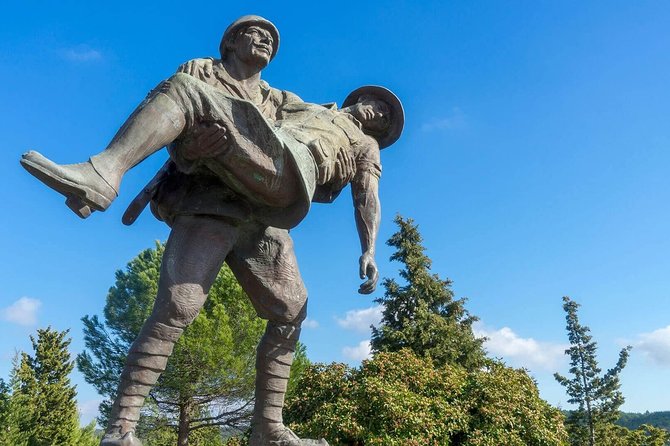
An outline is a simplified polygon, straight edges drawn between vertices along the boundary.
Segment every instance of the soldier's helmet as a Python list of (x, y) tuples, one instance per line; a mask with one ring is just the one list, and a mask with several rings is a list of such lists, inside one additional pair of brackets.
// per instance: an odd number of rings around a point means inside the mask
[(258, 26), (269, 31), (273, 38), (273, 49), (271, 59), (276, 55), (279, 47), (279, 34), (278, 30), (274, 24), (268, 20), (260, 16), (254, 15), (246, 15), (239, 18), (229, 25), (226, 30), (225, 30), (220, 43), (219, 50), (222, 58), (224, 58), (227, 51), (227, 42), (235, 37), (240, 29), (253, 25)]
[(391, 91), (384, 87), (372, 85), (368, 85), (356, 89), (347, 96), (342, 105), (342, 109), (358, 102), (360, 97), (366, 96), (378, 99), (384, 102), (389, 106), (391, 113), (389, 126), (383, 134), (379, 135), (373, 135), (378, 142), (381, 150), (395, 143), (402, 133), (404, 125), (404, 110), (401, 102), (397, 96)]

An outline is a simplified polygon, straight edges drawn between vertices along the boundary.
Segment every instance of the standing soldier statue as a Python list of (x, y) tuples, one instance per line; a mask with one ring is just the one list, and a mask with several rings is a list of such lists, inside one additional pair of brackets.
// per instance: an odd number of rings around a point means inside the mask
[(129, 351), (101, 446), (141, 446), (134, 433), (144, 401), (165, 367), (178, 337), (197, 316), (224, 261), (228, 264), (260, 316), (269, 322), (257, 349), (255, 401), (250, 444), (254, 446), (290, 446), (327, 445), (327, 441), (300, 439), (282, 423), (282, 409), (295, 348), (306, 313), (307, 296), (288, 231), (306, 217), (311, 201), (330, 202), (351, 182), (357, 228), (361, 242), (360, 277), (366, 280), (358, 290), (365, 295), (374, 291), (379, 276), (374, 258), (380, 215), (377, 183), (381, 174), (380, 149), (395, 143), (402, 131), (405, 116), (399, 98), (383, 87), (366, 86), (353, 91), (339, 108), (306, 103), (293, 93), (273, 88), (260, 79), (260, 73), (274, 57), (279, 45), (279, 32), (273, 24), (260, 16), (243, 16), (225, 30), (220, 46), (221, 59), (196, 59), (181, 66), (178, 73), (159, 84), (133, 112), (104, 151), (79, 164), (58, 165), (35, 151), (24, 154), (20, 163), (36, 178), (66, 197), (66, 204), (82, 218), (106, 209), (116, 197), (124, 173), (147, 157), (167, 145), (171, 159), (127, 209), (123, 222), (130, 224), (150, 201), (152, 213), (172, 227), (163, 258), (155, 307)]

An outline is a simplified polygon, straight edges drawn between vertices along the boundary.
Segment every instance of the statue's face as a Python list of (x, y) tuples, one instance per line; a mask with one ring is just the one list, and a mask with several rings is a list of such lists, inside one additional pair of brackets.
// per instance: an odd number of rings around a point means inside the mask
[(238, 58), (245, 63), (263, 68), (268, 64), (272, 56), (274, 40), (270, 32), (265, 29), (258, 26), (253, 25), (245, 28), (237, 35), (232, 45), (233, 50)]
[(385, 102), (375, 98), (367, 96), (363, 96), (358, 99), (358, 102), (349, 108), (351, 114), (359, 120), (365, 129), (373, 133), (381, 133), (389, 128), (391, 119), (391, 113), (390, 108)]

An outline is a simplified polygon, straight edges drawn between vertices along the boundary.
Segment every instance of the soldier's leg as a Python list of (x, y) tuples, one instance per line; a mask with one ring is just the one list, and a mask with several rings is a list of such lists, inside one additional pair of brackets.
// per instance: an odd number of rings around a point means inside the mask
[(66, 204), (82, 218), (88, 217), (92, 211), (106, 209), (117, 196), (122, 177), (131, 168), (152, 154), (176, 139), (185, 128), (185, 117), (181, 107), (172, 98), (157, 90), (149, 95), (128, 118), (105, 149), (84, 163), (59, 165), (33, 150), (23, 155), (21, 163), (30, 173), (51, 188), (67, 197)]
[(298, 267), (291, 238), (286, 230), (269, 227), (250, 231), (242, 231), (235, 247), (226, 260), (245, 291), (249, 296), (259, 316), (268, 320), (267, 328), (257, 348), (255, 403), (250, 446), (289, 446), (328, 445), (324, 440), (312, 440), (300, 439), (283, 424), (282, 411), (295, 349), (300, 333), (300, 326), (306, 316), (307, 294)]
[(235, 242), (238, 232), (237, 228), (222, 220), (206, 217), (180, 216), (175, 219), (164, 253), (157, 296), (152, 313), (143, 326), (141, 331), (131, 347), (122, 374), (116, 397), (110, 415), (107, 433), (101, 444), (107, 446), (140, 444), (135, 439), (131, 441), (145, 398), (164, 370), (175, 343), (184, 330), (198, 314), (226, 256)]

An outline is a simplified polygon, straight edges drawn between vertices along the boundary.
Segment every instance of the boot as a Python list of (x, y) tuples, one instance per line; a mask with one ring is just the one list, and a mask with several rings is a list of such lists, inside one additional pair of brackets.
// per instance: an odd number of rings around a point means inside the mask
[(104, 211), (117, 196), (122, 177), (128, 170), (178, 137), (185, 127), (185, 118), (180, 106), (164, 93), (155, 93), (142, 103), (127, 120), (104, 151), (92, 157), (85, 163), (59, 165), (35, 151), (29, 151), (22, 156), (21, 163), (26, 170), (46, 185), (65, 196), (67, 206), (82, 218), (86, 218), (94, 211)]
[(63, 165), (56, 164), (36, 151), (29, 151), (22, 156), (21, 165), (32, 175), (49, 187), (66, 196), (66, 205), (81, 218), (86, 218), (95, 210), (104, 211), (118, 195), (117, 191), (97, 172), (90, 160), (83, 163)]
[(301, 439), (290, 429), (284, 426), (283, 429), (266, 434), (258, 433), (254, 431), (250, 439), (250, 446), (262, 445), (267, 446), (329, 446), (325, 439), (316, 440), (312, 439)]
[(135, 434), (131, 431), (121, 435), (120, 431), (116, 432), (110, 432), (108, 431), (103, 437), (101, 441), (100, 446), (142, 446), (142, 442), (133, 435)]
[(249, 446), (329, 446), (324, 439), (319, 440), (301, 439), (283, 424), (282, 410), (293, 358), (300, 332), (300, 328), (294, 325), (268, 322), (265, 333), (261, 340), (257, 349), (256, 373), (256, 388), (254, 413), (252, 423), (252, 433)]

